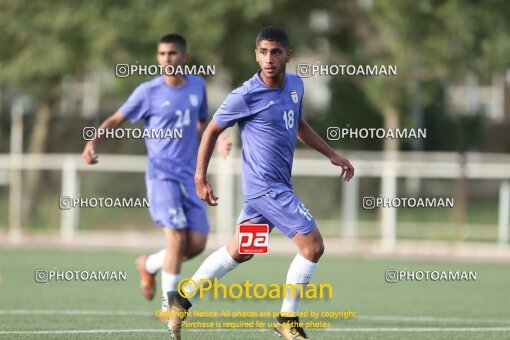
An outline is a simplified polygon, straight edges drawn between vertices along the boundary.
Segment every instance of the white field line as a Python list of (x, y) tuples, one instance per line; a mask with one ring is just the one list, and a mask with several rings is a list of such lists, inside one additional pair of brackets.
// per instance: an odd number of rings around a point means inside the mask
[(155, 316), (156, 312), (155, 310), (153, 313), (145, 311), (116, 311), (94, 310), (38, 310), (20, 309), (18, 310), (0, 310), (0, 315), (68, 315), (75, 316), (73, 315), (108, 316), (151, 316), (151, 315)]
[[(366, 327), (354, 328), (311, 328), (311, 332), (418, 332), (422, 333), (435, 332), (510, 332), (510, 327)], [(144, 311), (113, 311), (91, 310), (0, 310), (0, 315), (66, 315), (129, 316), (152, 316), (156, 314)], [(379, 321), (414, 322), (447, 322), (470, 323), (510, 323), (510, 320), (496, 319), (473, 319), (450, 317), (430, 317), (426, 316), (420, 317), (390, 316), (361, 316), (356, 319)], [(120, 333), (141, 333), (148, 332), (153, 333), (168, 332), (163, 328), (159, 329), (108, 329), (86, 330), (45, 330), (23, 331), (0, 331), (0, 335), (21, 335), (68, 334), (97, 334)], [(229, 332), (233, 331), (240, 332), (267, 331), (270, 329), (219, 329), (187, 328), (185, 332)]]
[(506, 324), (510, 324), (510, 320), (500, 319), (477, 319), (469, 318), (447, 317), (438, 317), (420, 316), (416, 317), (396, 316), (366, 316), (362, 315), (364, 316), (359, 316), (355, 319), (374, 321), (384, 321), (407, 322), (433, 322), (456, 323), (487, 323)]
[[(379, 328), (339, 328), (317, 329), (313, 329), (312, 332), (418, 332), (422, 333), (437, 332), (471, 332), (475, 333), (486, 332), (510, 332), (510, 327), (490, 327), (486, 328), (474, 327), (465, 328), (453, 327), (440, 328), (436, 327), (427, 328), (419, 327), (391, 328)], [(96, 330), (57, 330), (35, 331), (0, 331), (0, 335), (33, 335), (56, 334), (93, 334), (132, 333), (157, 333), (168, 332), (164, 329), (100, 329)], [(196, 329), (184, 329), (185, 332), (215, 333), (222, 332), (252, 332), (256, 331), (261, 332), (268, 331), (269, 329)]]
[[(155, 316), (156, 312), (121, 310), (117, 311), (99, 310), (38, 310), (20, 309), (18, 310), (0, 310), (0, 315), (68, 315), (72, 316), (76, 315), (101, 316)], [(510, 319), (477, 319), (469, 318), (447, 317), (441, 317), (419, 316), (414, 317), (402, 316), (375, 316), (363, 315), (350, 319), (355, 320), (383, 321), (406, 322), (427, 322), (478, 323), (510, 324)]]

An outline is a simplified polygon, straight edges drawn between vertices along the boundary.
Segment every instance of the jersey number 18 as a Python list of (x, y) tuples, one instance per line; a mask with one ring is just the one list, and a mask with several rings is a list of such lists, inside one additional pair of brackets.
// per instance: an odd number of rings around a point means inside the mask
[(294, 112), (292, 109), (288, 111), (284, 111), (283, 116), (284, 122), (285, 120), (285, 125), (287, 130), (292, 129), (294, 125)]

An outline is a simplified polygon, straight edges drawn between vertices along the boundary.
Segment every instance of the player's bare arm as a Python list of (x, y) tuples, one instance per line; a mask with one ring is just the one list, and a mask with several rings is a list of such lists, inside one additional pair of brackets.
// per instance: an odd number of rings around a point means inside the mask
[(354, 168), (349, 161), (345, 158), (339, 155), (323, 140), (303, 118), (299, 119), (298, 135), (298, 139), (302, 142), (314, 149), (318, 151), (327, 157), (328, 157), (331, 163), (342, 168), (341, 176), (345, 181), (349, 181), (354, 175)]
[[(82, 157), (87, 164), (94, 164), (98, 163), (96, 151), (96, 143), (102, 139), (96, 137), (96, 138), (86, 143), (84, 150), (82, 153)], [(99, 129), (109, 130), (111, 129), (115, 129), (123, 123), (126, 119), (120, 112), (116, 112), (105, 120), (100, 126)]]
[(198, 120), (197, 125), (197, 130), (199, 133), (203, 133), (204, 132), (206, 127), (207, 127), (207, 120), (203, 119), (202, 120)]
[(224, 130), (223, 128), (218, 125), (213, 121), (211, 121), (203, 133), (198, 153), (196, 173), (195, 174), (195, 182), (197, 194), (200, 199), (206, 201), (211, 206), (216, 206), (218, 197), (215, 197), (211, 186), (207, 180), (207, 170), (214, 148), (219, 136)]
[[(224, 159), (228, 156), (232, 148), (232, 143), (229, 139), (229, 133), (227, 132), (223, 132), (217, 139), (216, 144), (216, 148), (221, 157)], [(207, 126), (207, 121), (205, 120), (199, 120), (197, 123), (197, 129), (199, 133), (203, 133), (205, 130)]]

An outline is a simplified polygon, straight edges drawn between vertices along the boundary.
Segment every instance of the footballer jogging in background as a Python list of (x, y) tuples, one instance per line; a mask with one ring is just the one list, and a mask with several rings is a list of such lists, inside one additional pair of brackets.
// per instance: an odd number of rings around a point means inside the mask
[[(240, 129), (242, 142), (242, 177), (244, 204), (237, 223), (268, 224), (270, 229), (276, 227), (295, 243), (299, 250), (289, 267), (286, 284), (307, 286), (316, 270), (318, 262), (324, 251), (322, 236), (310, 212), (294, 193), (291, 183), (291, 174), (295, 145), (298, 139), (327, 157), (332, 164), (341, 168), (341, 177), (347, 181), (353, 177), (354, 169), (348, 160), (337, 154), (303, 119), (302, 104), (304, 91), (302, 79), (293, 73), (286, 73), (286, 65), (293, 54), (286, 32), (280, 28), (272, 26), (261, 30), (256, 39), (255, 57), (260, 68), (253, 77), (231, 93), (222, 104), (205, 130), (199, 148), (195, 182), (198, 196), (212, 206), (217, 205), (217, 199), (207, 178), (208, 165), (217, 139), (225, 129), (237, 123)], [(192, 277), (192, 281), (219, 279), (242, 263), (251, 259), (254, 255), (239, 252), (239, 228), (228, 244), (208, 256)], [(300, 306), (300, 294), (288, 294), (284, 299), (275, 329), (276, 334), (287, 339), (309, 339), (300, 324), (297, 316)], [(181, 324), (197, 296), (186, 298), (175, 290), (168, 294), (169, 312), (168, 326), (173, 339), (181, 339)], [(184, 292), (194, 290), (193, 282), (183, 287)]]
[[(197, 196), (193, 178), (195, 170), (198, 147), (198, 132), (202, 132), (207, 124), (208, 112), (205, 80), (200, 77), (192, 75), (164, 74), (138, 86), (119, 110), (103, 122), (99, 129), (108, 130), (117, 129), (126, 119), (133, 123), (143, 120), (145, 130), (177, 130), (182, 131), (180, 138), (145, 138), (148, 155), (148, 162), (146, 174), (146, 188), (150, 206), (149, 211), (153, 220), (164, 232), (166, 239), (166, 248), (149, 256), (140, 256), (136, 262), (141, 278), (141, 286), (142, 292), (147, 300), (152, 300), (156, 290), (155, 276), (161, 270), (161, 288), (163, 292), (163, 311), (166, 307), (166, 292), (175, 290), (181, 277), (181, 262), (193, 258), (203, 251), (209, 231), (209, 225), (206, 213), (206, 205)], [(157, 48), (157, 59), (160, 66), (177, 67), (185, 64), (188, 60), (186, 41), (182, 36), (175, 34), (167, 34), (160, 39)], [(87, 143), (82, 155), (87, 164), (97, 164), (96, 145), (100, 139), (93, 139)], [(225, 158), (232, 146), (225, 136), (219, 139), (217, 144), (220, 154)]]

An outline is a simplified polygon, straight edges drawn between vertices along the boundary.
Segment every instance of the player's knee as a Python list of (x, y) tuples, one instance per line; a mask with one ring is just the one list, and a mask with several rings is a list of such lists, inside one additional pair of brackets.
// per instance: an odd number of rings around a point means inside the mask
[(309, 260), (313, 262), (318, 262), (318, 261), (323, 254), (325, 250), (325, 248), (323, 242), (316, 242), (306, 247), (300, 251), (302, 256)]
[(186, 234), (184, 230), (174, 229), (166, 229), (165, 233), (167, 237), (167, 248), (173, 248), (181, 246), (181, 247), (185, 245), (186, 239)]
[(323, 255), (325, 251), (325, 247), (323, 242), (321, 242), (317, 252), (317, 254), (319, 258)]
[(195, 256), (201, 253), (205, 250), (205, 243), (197, 245), (196, 245), (194, 249)]
[(173, 238), (185, 238), (186, 234), (186, 233), (185, 229), (178, 229), (166, 228), (165, 231), (168, 237)]
[(189, 248), (188, 249), (184, 257), (184, 260), (188, 260), (202, 253), (205, 249), (205, 243), (201, 244), (196, 244)]

